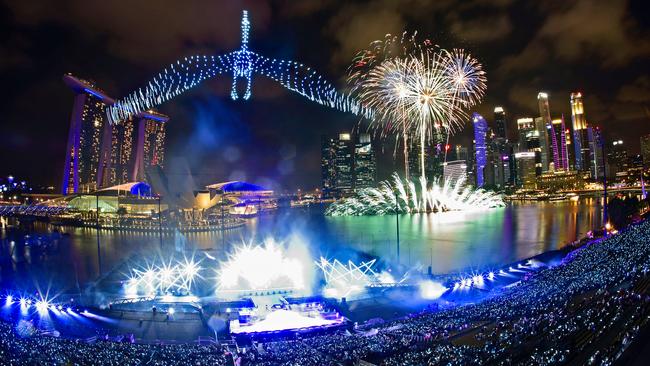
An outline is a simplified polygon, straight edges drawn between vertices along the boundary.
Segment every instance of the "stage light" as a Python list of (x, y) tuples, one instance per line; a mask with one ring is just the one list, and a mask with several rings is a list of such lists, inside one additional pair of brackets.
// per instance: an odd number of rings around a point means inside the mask
[(236, 249), (235, 253), (230, 255), (228, 261), (221, 264), (221, 268), (217, 272), (218, 290), (255, 290), (278, 289), (303, 289), (305, 285), (303, 262), (296, 258), (287, 257), (283, 246), (270, 239), (265, 241), (264, 245), (244, 245)]
[(490, 280), (494, 280), (494, 278), (495, 276), (493, 272), (489, 272), (487, 278)]
[(37, 301), (35, 306), (39, 314), (41, 314), (46, 313), (49, 307), (49, 305), (47, 301), (45, 300), (41, 300)]
[(85, 309), (84, 309), (82, 313), (84, 315), (88, 315), (89, 313), (89, 311)]
[(21, 307), (27, 307), (28, 305), (28, 300), (24, 298), (20, 298), (19, 301)]
[(63, 307), (60, 305), (59, 305), (56, 307), (58, 311), (62, 311)]
[(13, 296), (11, 295), (7, 295), (6, 298), (5, 302), (7, 306), (11, 305), (13, 302)]
[(168, 310), (168, 314), (170, 315), (174, 315), (175, 313), (175, 309), (173, 308), (169, 308)]
[(448, 288), (437, 282), (429, 281), (424, 281), (419, 284), (420, 295), (423, 299), (427, 299), (431, 300), (440, 298), (448, 289)]

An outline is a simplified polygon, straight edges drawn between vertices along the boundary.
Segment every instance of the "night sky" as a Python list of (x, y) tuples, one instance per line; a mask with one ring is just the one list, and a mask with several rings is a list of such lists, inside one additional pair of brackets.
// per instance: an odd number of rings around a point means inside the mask
[[(73, 94), (60, 79), (65, 72), (92, 80), (117, 100), (142, 85), (176, 59), (195, 54), (218, 55), (239, 48), (241, 11), (247, 8), (252, 25), (250, 49), (266, 56), (292, 60), (311, 66), (343, 89), (346, 69), (355, 52), (387, 34), (417, 31), (422, 40), (428, 38), (445, 48), (463, 47), (479, 58), (487, 72), (488, 88), (484, 102), (476, 109), (493, 125), (492, 110), (496, 104), (507, 108), (510, 132), (514, 137), (516, 117), (537, 116), (537, 91), (549, 92), (552, 117), (569, 116), (569, 93), (583, 91), (588, 124), (601, 126), (609, 138), (622, 138), (634, 154), (639, 150), (639, 136), (650, 132), (650, 11), (646, 1), (513, 1), (509, 0), (435, 1), (203, 1), (108, 1), (60, 0), (54, 1), (10, 1), (0, 3), (0, 71), (2, 83), (0, 103), (0, 176), (9, 174), (41, 184), (60, 185)], [(278, 189), (313, 188), (320, 184), (320, 135), (345, 131), (358, 126), (359, 118), (315, 104), (259, 76), (253, 80), (253, 98), (246, 102), (229, 100), (231, 77), (226, 75), (207, 82), (158, 108), (171, 117), (167, 131), (167, 163), (185, 160), (200, 184), (241, 178)], [(388, 144), (381, 155), (380, 178), (390, 174), (392, 147)], [(452, 141), (468, 145), (472, 128), (468, 125)]]

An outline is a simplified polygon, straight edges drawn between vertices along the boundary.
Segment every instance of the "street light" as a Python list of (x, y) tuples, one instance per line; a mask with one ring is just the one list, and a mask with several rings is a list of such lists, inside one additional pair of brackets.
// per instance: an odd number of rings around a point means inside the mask
[(99, 191), (95, 191), (96, 199), (96, 233), (97, 245), (98, 265), (99, 275), (101, 278), (102, 274), (102, 264), (101, 260), (100, 241), (100, 233), (99, 235), (100, 227), (100, 217), (99, 196)]
[(162, 228), (162, 221), (161, 202), (161, 197), (162, 196), (158, 195), (158, 206), (159, 212), (158, 210), (159, 218), (159, 232), (160, 248), (162, 251), (163, 247)]
[(395, 206), (396, 226), (396, 237), (397, 249), (397, 253), (398, 265), (400, 262), (400, 247), (399, 226), (399, 205), (398, 200), (397, 191), (394, 191), (395, 201)]

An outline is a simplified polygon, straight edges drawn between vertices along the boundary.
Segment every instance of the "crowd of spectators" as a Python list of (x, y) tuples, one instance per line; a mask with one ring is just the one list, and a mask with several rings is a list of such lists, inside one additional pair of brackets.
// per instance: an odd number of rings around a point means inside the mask
[(0, 324), (0, 359), (6, 364), (14, 365), (38, 362), (53, 364), (136, 365), (218, 365), (227, 364), (250, 365), (320, 365), (357, 364), (360, 360), (383, 365), (464, 364), (610, 364), (618, 358), (648, 321), (650, 313), (650, 222), (642, 222), (614, 235), (593, 242), (572, 252), (560, 265), (532, 273), (518, 285), (497, 290), (497, 294), (479, 303), (435, 311), (430, 310), (379, 324), (362, 325), (354, 330), (342, 330), (329, 334), (259, 343), (243, 349), (228, 349), (214, 345), (151, 345), (101, 341), (89, 342), (40, 336), (20, 339), (10, 324)]

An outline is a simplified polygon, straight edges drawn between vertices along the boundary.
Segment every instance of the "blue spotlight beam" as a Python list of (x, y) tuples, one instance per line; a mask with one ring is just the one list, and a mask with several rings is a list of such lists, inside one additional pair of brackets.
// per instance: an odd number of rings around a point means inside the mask
[(240, 98), (237, 88), (237, 80), (244, 79), (246, 83), (245, 89), (241, 99), (248, 100), (251, 96), (252, 75), (257, 74), (270, 78), (286, 88), (303, 96), (312, 101), (325, 106), (371, 119), (373, 113), (348, 94), (338, 92), (334, 86), (314, 70), (295, 61), (275, 59), (266, 57), (249, 50), (248, 45), (250, 26), (247, 11), (244, 10), (241, 23), (242, 41), (240, 49), (223, 55), (201, 55), (186, 57), (170, 65), (157, 75), (143, 88), (136, 90), (107, 109), (108, 120), (112, 123), (117, 123), (159, 105), (196, 86), (205, 80), (227, 73), (232, 73), (233, 79), (231, 94), (233, 101)]

